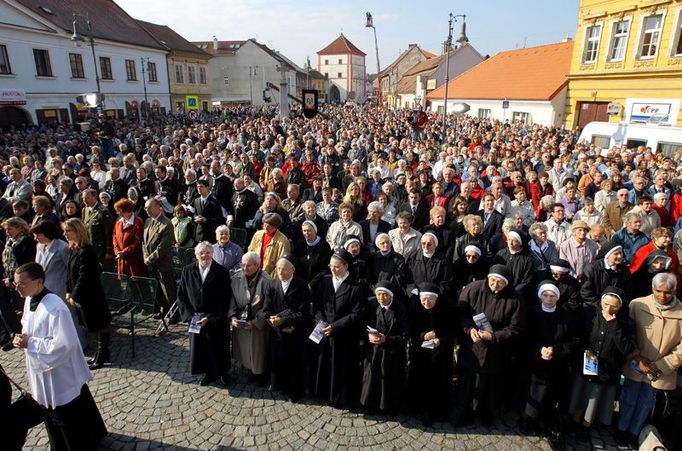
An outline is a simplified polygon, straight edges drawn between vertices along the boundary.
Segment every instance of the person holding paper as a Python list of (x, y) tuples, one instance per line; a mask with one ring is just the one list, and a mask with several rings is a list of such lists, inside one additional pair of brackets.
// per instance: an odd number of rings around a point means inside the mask
[(404, 371), (407, 366), (405, 348), (409, 332), (408, 323), (407, 308), (400, 301), (394, 301), (396, 288), (391, 282), (384, 280), (377, 282), (374, 292), (377, 300), (371, 300), (366, 317), (367, 331), (366, 338), (367, 342), (363, 364), (363, 379), (360, 402), (366, 410), (373, 411), (377, 409), (383, 412), (393, 413), (400, 406), (405, 386), (405, 376)]
[(619, 288), (610, 285), (602, 292), (599, 309), (589, 306), (584, 310), (579, 326), (580, 346), (575, 353), (573, 360), (572, 392), (568, 411), (579, 426), (576, 437), (581, 442), (589, 441), (589, 429), (596, 420), (607, 426), (611, 424), (614, 402), (622, 368), (627, 359), (635, 353), (637, 346), (632, 321), (624, 315), (619, 314), (626, 298), (625, 292)]
[(483, 425), (490, 425), (500, 402), (505, 380), (515, 375), (508, 373), (511, 363), (514, 346), (525, 327), (525, 321), (521, 304), (511, 283), (512, 275), (505, 265), (495, 264), (490, 269), (486, 279), (470, 283), (461, 292), (458, 305), (458, 311), (460, 326), (465, 336), (459, 350), (458, 362), (460, 366), (459, 392), (462, 411), (462, 420), (471, 421), (473, 412), (478, 415)]
[(365, 288), (349, 273), (349, 266), (354, 258), (344, 249), (331, 256), (329, 267), (331, 273), (321, 278), (314, 295), (314, 314), (316, 324), (323, 323), (322, 332), (324, 337), (317, 346), (317, 356), (314, 389), (316, 395), (327, 400), (333, 405), (338, 406), (353, 400), (357, 395), (355, 391), (358, 387), (360, 378), (359, 369), (358, 329), (362, 313), (362, 305)]
[(221, 383), (226, 385), (230, 382), (228, 374), (230, 367), (229, 351), (230, 341), (227, 316), (228, 303), (225, 299), (225, 294), (230, 292), (230, 276), (228, 270), (213, 261), (213, 249), (210, 243), (205, 241), (198, 244), (195, 248), (196, 261), (183, 268), (177, 295), (177, 301), (182, 319), (191, 323), (190, 338), (190, 366), (192, 374), (205, 374), (199, 385), (205, 386), (220, 378)]
[(272, 329), (270, 336), (270, 352), (271, 390), (282, 390), (291, 402), (298, 400), (303, 393), (305, 377), (305, 350), (308, 328), (311, 297), (307, 283), (296, 272), (297, 261), (292, 254), (284, 254), (278, 260), (275, 267), (277, 278), (272, 281), (270, 294), (265, 299), (262, 314)]
[(409, 314), (410, 322), (410, 362), (408, 384), (412, 408), (418, 413), (424, 424), (428, 426), (435, 420), (442, 420), (446, 415), (453, 370), (452, 366), (454, 341), (454, 318), (450, 300), (441, 297), (439, 285), (432, 282), (424, 282), (418, 285), (418, 295), (412, 298)]

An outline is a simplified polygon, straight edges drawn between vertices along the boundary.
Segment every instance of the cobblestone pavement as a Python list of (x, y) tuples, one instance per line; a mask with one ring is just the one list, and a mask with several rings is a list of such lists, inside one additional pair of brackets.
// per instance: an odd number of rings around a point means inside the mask
[[(425, 428), (417, 420), (403, 416), (392, 418), (365, 415), (359, 412), (320, 406), (309, 400), (294, 404), (287, 401), (281, 396), (248, 384), (244, 374), (237, 375), (229, 389), (218, 386), (201, 387), (198, 383), (199, 377), (188, 372), (188, 340), (185, 325), (171, 326), (171, 333), (154, 338), (150, 323), (148, 328), (139, 330), (136, 340), (136, 357), (131, 359), (130, 337), (122, 330), (112, 336), (112, 366), (94, 372), (95, 379), (90, 383), (90, 388), (98, 404), (110, 433), (102, 444), (101, 449), (122, 450), (191, 450), (262, 449), (377, 449), (546, 450), (550, 449), (545, 438), (520, 436), (516, 427), (516, 416), (507, 415), (495, 422), (492, 428), (484, 428), (479, 425), (455, 428), (449, 423), (435, 423), (433, 427)], [(22, 352), (14, 350), (1, 356), (3, 367), (26, 386), (24, 357)], [(42, 450), (49, 448), (45, 429), (41, 426), (31, 431), (25, 449)], [(596, 430), (593, 434), (592, 449), (616, 449), (614, 439), (604, 430)], [(591, 449), (584, 446), (577, 449)]]

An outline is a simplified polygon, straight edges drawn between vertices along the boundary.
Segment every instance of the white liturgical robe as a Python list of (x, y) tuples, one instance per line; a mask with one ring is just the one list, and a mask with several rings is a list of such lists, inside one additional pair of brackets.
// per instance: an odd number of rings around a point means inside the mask
[(44, 295), (34, 312), (30, 310), (31, 297), (26, 297), (22, 322), (22, 333), (29, 335), (27, 349), (25, 349), (28, 377), (34, 399), (43, 406), (54, 408), (68, 403), (80, 395), (82, 386), (92, 378), (80, 344), (71, 314), (65, 302), (55, 294), (49, 293)]

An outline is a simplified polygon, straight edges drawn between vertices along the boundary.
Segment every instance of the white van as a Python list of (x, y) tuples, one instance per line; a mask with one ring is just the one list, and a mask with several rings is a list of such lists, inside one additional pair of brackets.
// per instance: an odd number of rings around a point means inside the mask
[(682, 148), (682, 127), (640, 124), (597, 122), (590, 122), (583, 129), (579, 138), (579, 142), (591, 143), (604, 149), (609, 149), (615, 146), (627, 145), (627, 149), (633, 149), (641, 145), (651, 148), (654, 153), (660, 152), (669, 157), (673, 157), (676, 152)]

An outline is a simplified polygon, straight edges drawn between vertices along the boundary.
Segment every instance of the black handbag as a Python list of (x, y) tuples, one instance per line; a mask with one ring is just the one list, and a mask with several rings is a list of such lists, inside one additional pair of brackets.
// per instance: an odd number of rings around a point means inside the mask
[(48, 414), (48, 410), (37, 402), (30, 393), (25, 390), (11, 378), (7, 374), (1, 366), (0, 371), (21, 393), (17, 400), (13, 402), (10, 408), (13, 417), (17, 424), (28, 429), (32, 428), (45, 421)]

